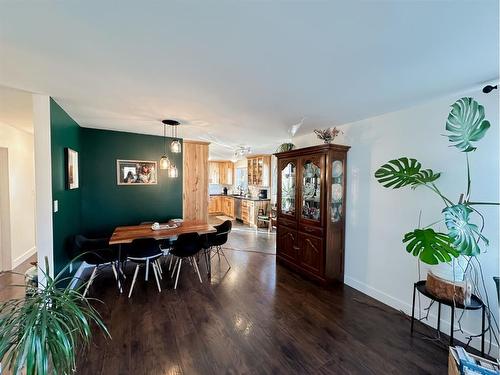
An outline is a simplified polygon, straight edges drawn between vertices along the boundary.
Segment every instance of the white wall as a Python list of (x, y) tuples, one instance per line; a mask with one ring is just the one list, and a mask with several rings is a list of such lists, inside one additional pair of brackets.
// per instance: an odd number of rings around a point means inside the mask
[[(35, 165), (36, 197), (36, 239), (37, 255), (39, 268), (47, 272), (45, 265), (45, 259), (47, 259), (49, 268), (49, 273), (52, 277), (54, 273), (53, 252), (53, 227), (52, 223), (53, 215), (52, 186), (51, 145), (50, 106), (50, 96), (38, 94), (33, 94), (33, 121), (35, 140)], [(44, 276), (39, 274), (39, 284), (44, 285)]]
[[(446, 119), (452, 103), (463, 96), (472, 96), (485, 106), (486, 115), (492, 125), (474, 153), (470, 154), (472, 169), (472, 199), (478, 201), (499, 201), (499, 114), (498, 91), (484, 95), (479, 89), (435, 100), (419, 106), (340, 126), (344, 133), (335, 142), (352, 146), (348, 154), (348, 173), (345, 274), (345, 283), (395, 308), (411, 314), (412, 286), (416, 280), (425, 278), (425, 270), (418, 274), (416, 258), (406, 253), (402, 241), (403, 234), (417, 227), (419, 210), (422, 210), (422, 225), (429, 224), (441, 218), (442, 202), (426, 188), (390, 190), (382, 187), (374, 178), (375, 170), (389, 160), (403, 156), (414, 157), (422, 163), (423, 167), (443, 172), (437, 183), (442, 191), (453, 200), (458, 200), (459, 194), (466, 189), (465, 155), (449, 145), (448, 139), (444, 136)], [(488, 252), (480, 256), (488, 289), (492, 309), (498, 313), (497, 299), (492, 277), (499, 274), (499, 207), (481, 207), (486, 217), (485, 235), (490, 241)], [(480, 312), (469, 312), (465, 318), (463, 327), (467, 332), (480, 333)], [(321, 143), (313, 133), (292, 139), (298, 148)], [(449, 330), (449, 310), (443, 310), (442, 329)], [(480, 340), (474, 339), (473, 343), (477, 348)], [(456, 333), (458, 339), (464, 338)]]
[[(10, 263), (10, 268), (14, 268), (35, 253), (35, 189), (34, 166), (34, 143), (33, 134), (23, 131), (4, 123), (0, 122), (0, 147), (7, 148), (8, 160), (9, 197), (10, 221), (10, 244), (11, 250)], [(9, 267), (9, 264), (4, 265)]]

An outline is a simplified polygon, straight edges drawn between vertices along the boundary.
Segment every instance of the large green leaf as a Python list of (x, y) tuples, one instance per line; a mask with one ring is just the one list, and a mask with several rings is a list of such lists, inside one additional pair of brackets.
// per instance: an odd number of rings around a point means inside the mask
[(452, 133), (448, 135), (449, 141), (454, 143), (454, 146), (464, 152), (474, 151), (476, 149), (471, 142), (475, 142), (481, 139), (490, 126), (490, 122), (485, 119), (484, 107), (472, 98), (470, 97), (465, 97), (458, 100), (453, 104), (446, 123), (446, 130)]
[(406, 233), (403, 239), (403, 243), (407, 243), (406, 248), (407, 252), (419, 257), (422, 262), (433, 265), (443, 262), (450, 262), (452, 257), (458, 257), (459, 253), (451, 246), (452, 240), (447, 234), (436, 232), (432, 229), (428, 228), (429, 229), (417, 229), (412, 232)]
[(440, 175), (440, 173), (435, 173), (429, 169), (421, 169), (421, 163), (412, 158), (402, 157), (401, 158), (392, 160), (380, 167), (375, 173), (375, 177), (385, 188), (398, 188), (410, 185), (414, 188), (417, 186), (435, 181)]
[(480, 232), (477, 225), (469, 222), (472, 209), (462, 204), (458, 204), (453, 206), (448, 207), (443, 210), (445, 217), (445, 223), (449, 231), (448, 235), (453, 239), (453, 245), (461, 255), (475, 256), (481, 252), (478, 244), (479, 239), (483, 241), (487, 246), (489, 242)]

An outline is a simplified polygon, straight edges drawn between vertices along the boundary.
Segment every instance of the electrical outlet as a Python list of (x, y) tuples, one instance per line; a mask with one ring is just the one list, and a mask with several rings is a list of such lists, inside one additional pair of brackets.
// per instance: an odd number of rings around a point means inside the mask
[(58, 212), (58, 200), (54, 200), (53, 203), (53, 212), (56, 213)]

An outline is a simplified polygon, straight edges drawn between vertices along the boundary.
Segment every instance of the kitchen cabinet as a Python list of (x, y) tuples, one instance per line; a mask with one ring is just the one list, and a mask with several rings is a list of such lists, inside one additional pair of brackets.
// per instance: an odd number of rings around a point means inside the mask
[(277, 158), (278, 171), (277, 224), (277, 261), (306, 276), (321, 282), (339, 281), (343, 283), (344, 273), (345, 196), (346, 188), (346, 162), (349, 146), (326, 144), (274, 154)]
[(220, 178), (220, 170), (219, 163), (217, 162), (209, 162), (209, 183), (212, 184), (219, 184)]
[(234, 180), (234, 165), (232, 162), (218, 161), (210, 161), (209, 164), (209, 183), (211, 184), (232, 185)]
[(227, 196), (211, 196), (209, 202), (209, 206), (208, 208), (209, 214), (222, 214), (233, 218), (235, 214), (234, 209), (234, 198)]
[(234, 217), (234, 198), (230, 197), (221, 197), (222, 199), (222, 210), (223, 214), (230, 217)]
[(234, 165), (232, 162), (220, 162), (219, 164), (219, 168), (220, 184), (227, 185), (233, 185)]
[(271, 155), (256, 155), (255, 156), (247, 157), (247, 168), (248, 184), (249, 186), (270, 187), (271, 175)]

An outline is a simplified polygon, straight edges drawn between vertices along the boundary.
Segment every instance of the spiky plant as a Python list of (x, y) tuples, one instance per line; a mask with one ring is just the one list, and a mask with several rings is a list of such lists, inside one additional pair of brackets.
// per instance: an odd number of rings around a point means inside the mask
[(48, 259), (45, 258), (46, 270), (39, 270), (44, 274), (45, 281), (43, 286), (33, 290), (24, 297), (19, 299), (12, 299), (0, 304), (0, 360), (5, 368), (9, 368), (14, 375), (20, 374), (25, 369), (27, 375), (44, 375), (49, 374), (64, 375), (73, 373), (76, 368), (76, 354), (79, 347), (89, 345), (91, 338), (91, 326), (94, 322), (106, 336), (111, 337), (98, 312), (80, 292), (83, 285), (76, 289), (71, 288), (68, 282), (70, 278), (64, 276), (67, 266), (54, 277), (49, 276)]

